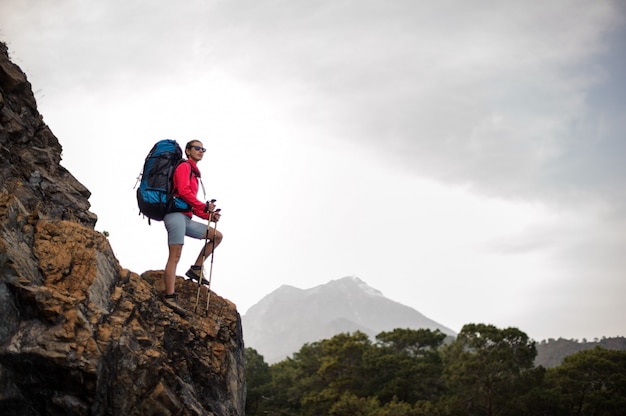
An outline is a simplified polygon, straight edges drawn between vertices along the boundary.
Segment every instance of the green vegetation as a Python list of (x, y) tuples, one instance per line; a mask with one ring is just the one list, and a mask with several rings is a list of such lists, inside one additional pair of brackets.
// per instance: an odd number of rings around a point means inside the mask
[(500, 329), (487, 324), (467, 324), (452, 343), (444, 343), (446, 335), (438, 331), (401, 329), (379, 333), (374, 343), (362, 332), (339, 334), (330, 339), (306, 344), (290, 358), (269, 366), (255, 349), (246, 349), (246, 369), (247, 391), (246, 415), (313, 416), (355, 416), (540, 415), (621, 415), (626, 407), (626, 351), (615, 351), (598, 348), (580, 352), (566, 358), (561, 365), (553, 368), (535, 367), (536, 345), (525, 333), (515, 328)]

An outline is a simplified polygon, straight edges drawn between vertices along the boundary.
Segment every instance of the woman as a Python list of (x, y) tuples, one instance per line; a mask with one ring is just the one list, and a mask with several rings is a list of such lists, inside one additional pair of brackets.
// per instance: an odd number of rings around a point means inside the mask
[[(186, 161), (179, 164), (173, 175), (173, 186), (175, 198), (180, 198), (190, 205), (191, 210), (187, 212), (171, 212), (165, 216), (164, 221), (168, 234), (169, 257), (166, 264), (164, 277), (165, 287), (164, 303), (181, 315), (185, 315), (186, 311), (177, 305), (177, 297), (175, 290), (176, 268), (181, 256), (185, 236), (200, 239), (207, 239), (207, 243), (200, 252), (195, 262), (187, 272), (187, 276), (196, 281), (200, 278), (203, 261), (208, 257), (204, 254), (209, 253), (222, 242), (222, 234), (214, 228), (197, 221), (192, 220), (193, 214), (208, 221), (211, 214), (211, 221), (218, 222), (221, 214), (214, 211), (216, 206), (212, 203), (203, 203), (197, 199), (198, 179), (201, 175), (196, 165), (202, 159), (206, 150), (200, 141), (194, 140), (187, 143), (185, 149)], [(204, 285), (209, 283), (203, 279)]]

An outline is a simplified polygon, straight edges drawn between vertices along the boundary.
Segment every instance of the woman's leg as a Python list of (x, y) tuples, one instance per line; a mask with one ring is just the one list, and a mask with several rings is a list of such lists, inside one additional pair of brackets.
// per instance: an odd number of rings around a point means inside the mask
[(207, 259), (214, 249), (218, 247), (222, 240), (223, 236), (221, 232), (216, 230), (212, 227), (209, 227), (204, 236), (206, 238), (208, 238), (206, 245), (202, 248), (194, 264), (196, 266), (202, 266), (203, 260)]
[(165, 288), (165, 294), (170, 295), (175, 292), (176, 268), (181, 256), (183, 245), (181, 244), (168, 245), (169, 249), (169, 253), (167, 262), (165, 268), (164, 278)]
[(175, 291), (176, 268), (181, 256), (184, 240), (186, 225), (189, 220), (183, 213), (168, 213), (163, 220), (168, 233), (168, 246), (169, 252), (164, 274), (165, 292), (166, 295), (172, 295)]

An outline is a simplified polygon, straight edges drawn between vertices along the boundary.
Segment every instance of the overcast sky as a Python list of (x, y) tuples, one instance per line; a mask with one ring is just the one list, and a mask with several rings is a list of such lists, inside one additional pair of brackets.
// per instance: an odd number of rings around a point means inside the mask
[[(212, 289), (236, 303), (241, 314), (283, 283), (305, 289), (347, 276), (356, 276), (388, 296), (457, 331), (468, 322), (518, 327), (534, 339), (626, 336), (626, 98), (626, 6), (621, 1), (554, 0), (530, 1), (278, 0), (187, 1), (3, 0), (0, 4), (0, 39), (8, 44), (10, 55), (31, 81), (41, 114), (63, 146), (63, 163), (91, 192), (92, 211), (100, 217), (95, 229), (107, 232), (121, 265), (139, 273), (164, 267), (167, 255), (166, 232), (161, 222), (150, 225), (139, 216), (133, 187), (148, 151), (159, 139), (201, 140), (208, 151), (200, 165), (208, 198), (216, 198), (224, 213), (218, 227), (226, 236), (215, 257)], [(202, 243), (187, 239), (177, 274), (183, 275)]]

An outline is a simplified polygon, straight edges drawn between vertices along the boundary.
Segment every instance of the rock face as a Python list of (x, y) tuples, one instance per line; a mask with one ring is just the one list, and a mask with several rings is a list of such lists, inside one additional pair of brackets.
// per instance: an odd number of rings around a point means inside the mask
[[(6, 45), (0, 44), (0, 415), (243, 415), (245, 401), (244, 352), (240, 317), (234, 304), (212, 293), (208, 316), (191, 313), (182, 319), (160, 302), (157, 295), (163, 290), (163, 271), (148, 271), (141, 276), (120, 267), (105, 236), (93, 230), (97, 217), (89, 211), (89, 191), (60, 165), (61, 145), (39, 115), (31, 87), (22, 71), (9, 60)], [(182, 306), (193, 312), (198, 286), (180, 279), (176, 284)], [(202, 289), (200, 304), (206, 304), (206, 289)]]

